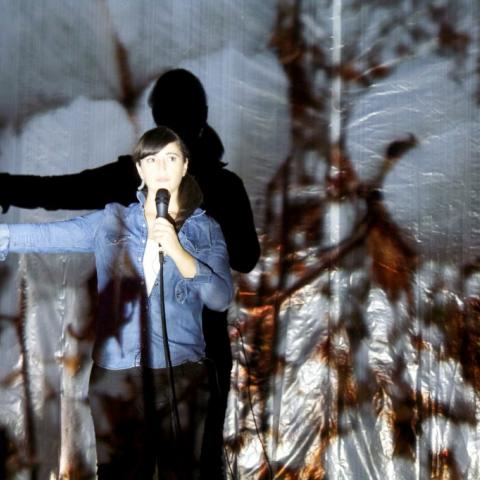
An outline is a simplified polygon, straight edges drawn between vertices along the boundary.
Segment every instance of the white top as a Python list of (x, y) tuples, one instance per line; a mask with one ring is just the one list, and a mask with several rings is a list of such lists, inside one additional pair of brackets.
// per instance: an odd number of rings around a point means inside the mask
[(150, 295), (156, 279), (158, 275), (160, 267), (159, 260), (159, 245), (155, 241), (151, 239), (147, 239), (143, 260), (143, 265), (147, 294)]

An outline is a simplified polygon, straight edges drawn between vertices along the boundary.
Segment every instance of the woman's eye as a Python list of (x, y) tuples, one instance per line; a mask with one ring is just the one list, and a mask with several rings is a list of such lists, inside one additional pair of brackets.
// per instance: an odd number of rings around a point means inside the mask
[(147, 157), (145, 160), (145, 162), (150, 164), (155, 162), (155, 161), (154, 157)]
[(172, 163), (173, 162), (177, 160), (177, 157), (175, 156), (170, 156), (169, 159)]

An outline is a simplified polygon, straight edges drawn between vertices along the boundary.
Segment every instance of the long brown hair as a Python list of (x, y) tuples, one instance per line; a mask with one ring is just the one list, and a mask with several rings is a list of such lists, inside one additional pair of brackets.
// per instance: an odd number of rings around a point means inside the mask
[[(132, 158), (135, 163), (139, 163), (145, 157), (156, 154), (168, 144), (174, 142), (178, 145), (183, 156), (183, 161), (188, 161), (189, 155), (188, 149), (180, 137), (172, 130), (164, 126), (159, 126), (146, 132), (139, 140), (133, 152)], [(182, 179), (178, 191), (178, 202), (179, 210), (175, 222), (176, 229), (179, 230), (187, 218), (192, 214), (194, 210), (200, 206), (203, 201), (203, 195), (197, 182), (192, 175), (187, 173)]]

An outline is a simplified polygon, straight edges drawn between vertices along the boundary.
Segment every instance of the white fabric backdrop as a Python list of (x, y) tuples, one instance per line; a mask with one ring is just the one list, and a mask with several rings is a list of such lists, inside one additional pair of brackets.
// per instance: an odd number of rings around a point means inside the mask
[[(345, 0), (192, 1), (0, 0), (0, 170), (12, 173), (46, 174), (69, 173), (103, 165), (130, 151), (137, 137), (152, 125), (146, 99), (154, 79), (166, 69), (180, 66), (190, 69), (204, 84), (209, 100), (209, 121), (225, 144), (227, 166), (242, 177), (250, 195), (263, 248), (261, 261), (250, 275), (238, 278), (239, 296), (231, 310), (232, 344), (235, 360), (225, 433), (229, 474), (238, 478), (327, 478), (344, 479), (479, 478), (479, 367), (480, 237), (479, 76), (479, 6), (471, 0), (407, 1), (392, 2)], [(8, 456), (9, 475), (16, 479), (28, 478), (33, 468), (25, 440), (31, 427), (38, 478), (76, 478), (94, 471), (95, 454), (86, 396), (90, 349), (87, 280), (92, 272), (91, 258), (83, 256), (11, 256), (0, 268), (0, 423), (12, 441)], [(12, 207), (0, 221), (42, 221), (72, 217), (73, 212), (25, 211)], [(389, 157), (388, 146), (411, 138), (409, 147)], [(135, 98), (132, 109), (125, 108), (125, 98)]]

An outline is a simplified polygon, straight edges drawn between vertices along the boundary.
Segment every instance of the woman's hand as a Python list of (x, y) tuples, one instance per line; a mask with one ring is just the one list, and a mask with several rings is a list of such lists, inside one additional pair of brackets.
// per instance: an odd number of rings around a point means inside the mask
[(150, 232), (150, 236), (155, 242), (159, 243), (161, 249), (164, 253), (172, 258), (183, 277), (192, 278), (196, 275), (196, 264), (195, 260), (181, 245), (174, 227), (167, 219), (160, 217), (155, 219)]
[(183, 249), (178, 239), (178, 237), (174, 227), (171, 222), (164, 218), (159, 217), (154, 220), (149, 236), (160, 245), (162, 251), (167, 255), (173, 257), (178, 254), (180, 249)]

